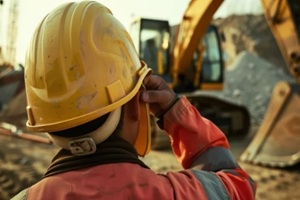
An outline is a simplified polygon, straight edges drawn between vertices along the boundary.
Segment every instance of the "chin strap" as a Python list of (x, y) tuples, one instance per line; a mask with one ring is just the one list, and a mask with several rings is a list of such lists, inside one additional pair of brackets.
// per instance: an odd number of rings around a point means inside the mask
[(86, 155), (94, 153), (96, 150), (96, 145), (102, 142), (108, 138), (114, 131), (118, 125), (120, 120), (121, 114), (121, 107), (120, 107), (110, 113), (105, 123), (100, 127), (94, 131), (88, 134), (76, 137), (68, 138), (49, 134), (50, 139), (56, 144), (64, 149), (69, 150), (75, 155)]

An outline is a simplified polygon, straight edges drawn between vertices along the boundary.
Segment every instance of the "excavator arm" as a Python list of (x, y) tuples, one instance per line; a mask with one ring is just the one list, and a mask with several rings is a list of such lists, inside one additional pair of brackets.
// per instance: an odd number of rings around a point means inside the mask
[(175, 44), (172, 57), (173, 59), (172, 70), (174, 81), (175, 86), (178, 81), (177, 79), (179, 74), (184, 74), (188, 69), (191, 65), (193, 57), (195, 53), (211, 22), (213, 16), (223, 2), (223, 0), (191, 0), (188, 7), (183, 15), (183, 19), (180, 24), (174, 44)]
[(285, 167), (294, 165), (300, 162), (300, 104), (300, 89), (299, 85), (300, 77), (300, 47), (299, 40), (300, 6), (300, 0), (261, 0), (263, 6), (266, 19), (281, 51), (282, 55), (291, 74), (295, 79), (295, 83), (288, 83), (284, 81), (281, 81), (275, 85), (267, 111), (265, 114), (264, 119), (255, 136), (240, 158), (242, 161), (274, 167)]
[(300, 23), (300, 4), (298, 0), (276, 0), (278, 1), (270, 0), (261, 0), (263, 6), (266, 19), (273, 34), (281, 51), (282, 55), (291, 74), (295, 78), (298, 83), (300, 83), (300, 45), (299, 41), (300, 35), (300, 26), (295, 26)]

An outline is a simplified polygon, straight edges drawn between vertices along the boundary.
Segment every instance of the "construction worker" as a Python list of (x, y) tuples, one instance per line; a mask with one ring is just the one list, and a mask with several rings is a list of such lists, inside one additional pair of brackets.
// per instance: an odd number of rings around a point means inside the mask
[[(178, 97), (161, 78), (151, 75), (151, 71), (144, 62), (140, 60), (130, 37), (126, 30), (105, 6), (93, 1), (63, 4), (48, 14), (39, 25), (33, 36), (26, 58), (25, 75), (28, 120), (27, 125), (29, 130), (48, 133), (53, 142), (62, 148), (53, 159), (51, 164), (41, 181), (19, 193), (14, 199), (148, 199), (254, 199), (256, 186), (247, 173), (240, 168), (231, 153), (225, 136), (212, 122), (202, 117), (199, 113), (189, 102), (185, 96)], [(146, 156), (151, 147), (150, 112), (158, 118), (158, 123), (169, 135), (174, 153), (183, 167), (183, 171), (157, 174), (149, 169), (137, 156)]]

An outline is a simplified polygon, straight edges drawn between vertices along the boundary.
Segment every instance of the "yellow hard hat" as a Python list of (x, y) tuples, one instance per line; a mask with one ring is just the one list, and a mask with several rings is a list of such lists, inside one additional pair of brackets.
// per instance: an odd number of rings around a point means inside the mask
[(90, 1), (83, 1), (76, 3), (67, 3), (58, 7), (48, 14), (38, 26), (34, 34), (26, 55), (25, 70), (25, 81), (28, 104), (27, 108), (28, 118), (27, 126), (29, 130), (40, 132), (55, 132), (71, 128), (88, 122), (113, 111), (119, 108), (131, 99), (139, 90), (145, 77), (150, 70), (145, 63), (140, 61), (138, 54), (128, 33), (121, 23), (114, 17), (110, 10), (98, 2)]

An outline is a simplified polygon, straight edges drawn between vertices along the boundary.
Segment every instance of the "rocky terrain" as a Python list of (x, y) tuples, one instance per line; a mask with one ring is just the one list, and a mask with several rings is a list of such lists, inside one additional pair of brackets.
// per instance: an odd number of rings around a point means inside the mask
[(215, 93), (214, 94), (222, 98), (225, 98), (247, 107), (251, 115), (253, 123), (258, 124), (262, 121), (273, 89), (276, 83), (281, 80), (286, 81), (290, 83), (294, 81), (290, 74), (270, 29), (263, 15), (249, 15), (237, 16), (233, 15), (223, 19), (216, 19), (213, 23), (218, 26), (220, 30), (225, 35), (225, 40), (223, 43), (224, 56), (226, 65), (225, 75), (225, 87), (223, 91)]
[(286, 68), (285, 63), (278, 47), (270, 29), (265, 19), (264, 15), (233, 15), (226, 18), (216, 19), (212, 23), (216, 25), (221, 33), (223, 33), (225, 40), (223, 43), (223, 48), (225, 52), (225, 61), (228, 66), (233, 62), (239, 53), (246, 51), (266, 60), (272, 64), (276, 68), (282, 68), (287, 72)]
[(214, 95), (222, 99), (227, 99), (238, 104), (242, 105), (247, 107), (250, 113), (251, 117), (252, 123), (257, 124), (261, 123), (268, 105), (272, 92), (274, 87), (278, 81), (286, 81), (292, 83), (293, 79), (284, 69), (280, 67), (276, 67), (265, 59), (247, 51), (242, 51), (236, 56), (234, 61), (228, 65), (224, 75), (225, 77), (224, 90), (220, 92), (200, 92), (209, 94)]

